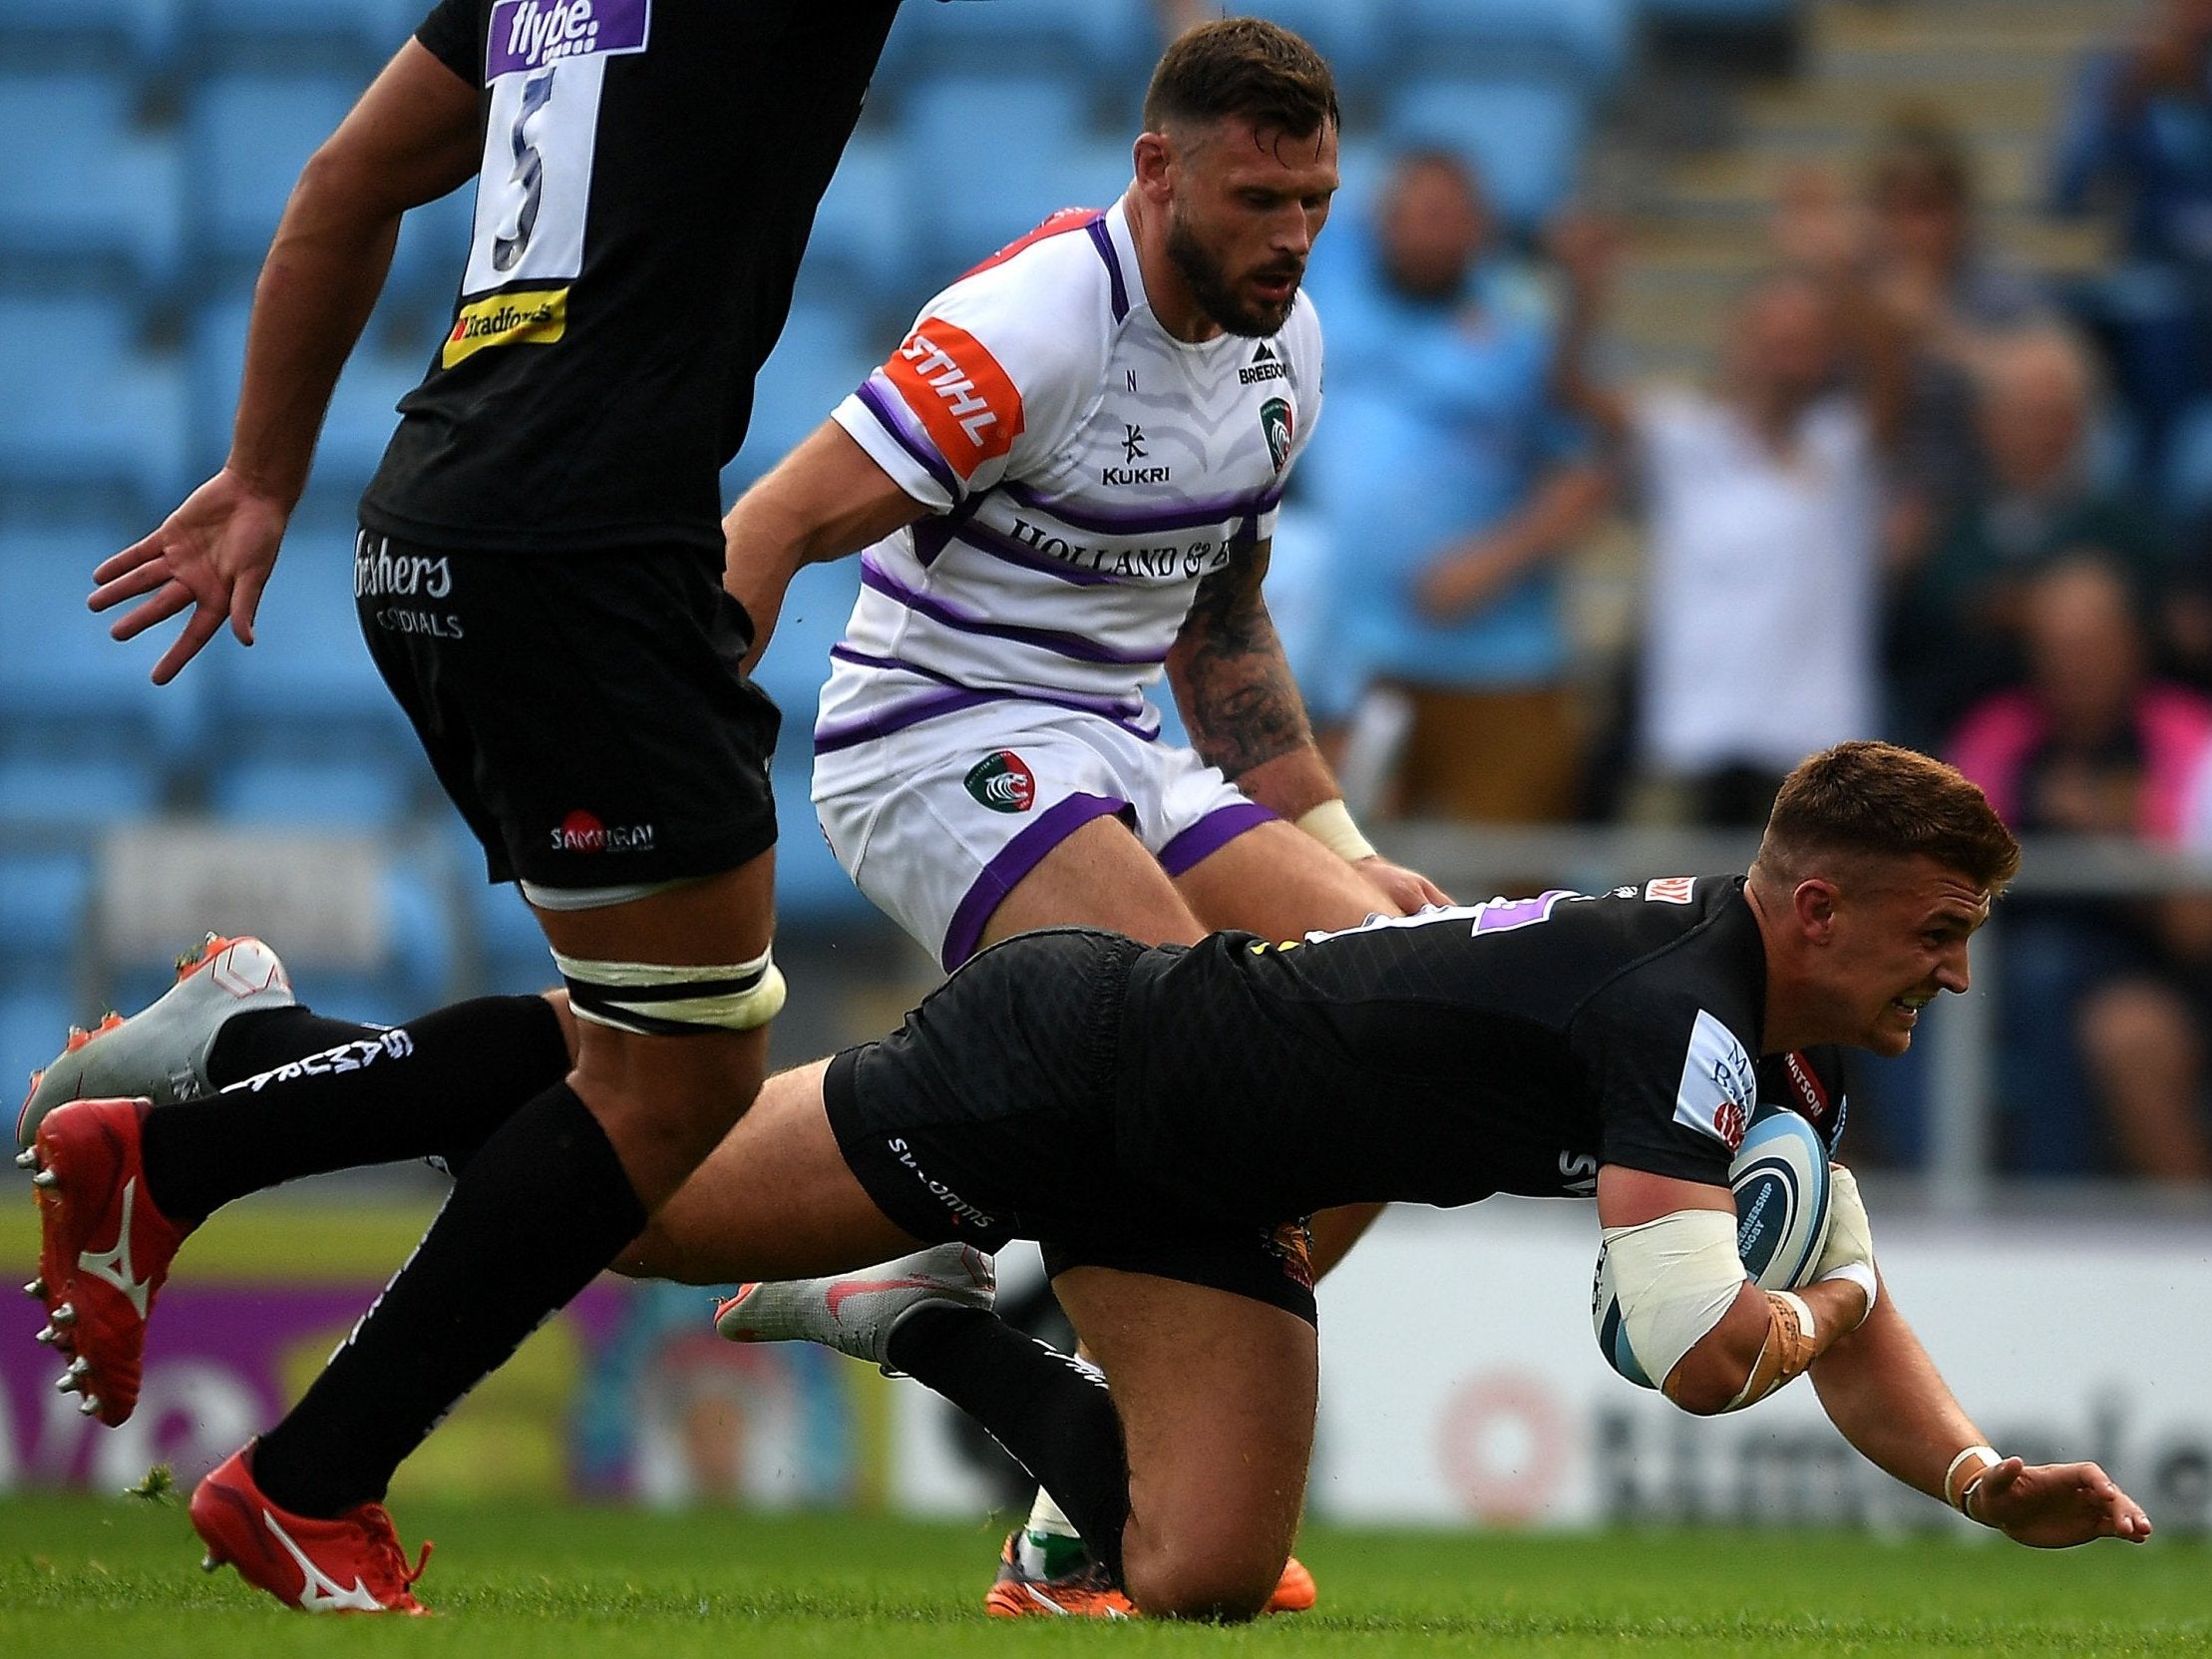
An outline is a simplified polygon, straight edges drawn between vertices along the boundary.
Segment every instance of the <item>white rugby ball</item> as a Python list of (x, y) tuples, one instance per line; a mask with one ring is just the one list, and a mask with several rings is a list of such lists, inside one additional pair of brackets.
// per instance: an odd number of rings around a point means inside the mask
[[(1729, 1171), (1737, 1214), (1737, 1248), (1747, 1276), (1766, 1290), (1793, 1289), (1805, 1283), (1824, 1248), (1829, 1224), (1830, 1179), (1826, 1149), (1809, 1120), (1784, 1106), (1763, 1104), (1756, 1108)], [(1602, 1253), (1593, 1295), (1593, 1323), (1602, 1352), (1613, 1369), (1639, 1387), (1656, 1388), (1631, 1348), (1612, 1279), (1610, 1258)]]

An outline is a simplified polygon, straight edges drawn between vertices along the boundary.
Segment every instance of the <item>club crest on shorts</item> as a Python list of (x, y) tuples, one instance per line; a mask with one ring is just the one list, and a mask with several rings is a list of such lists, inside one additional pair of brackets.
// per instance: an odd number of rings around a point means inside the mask
[(1261, 422), (1275, 471), (1281, 473), (1287, 465), (1294, 431), (1294, 418), (1290, 404), (1283, 398), (1271, 397), (1263, 404), (1260, 413)]
[(1009, 750), (999, 750), (986, 755), (967, 771), (963, 780), (964, 787), (983, 807), (1008, 814), (1026, 812), (1032, 807), (1036, 792), (1034, 775), (1018, 754)]

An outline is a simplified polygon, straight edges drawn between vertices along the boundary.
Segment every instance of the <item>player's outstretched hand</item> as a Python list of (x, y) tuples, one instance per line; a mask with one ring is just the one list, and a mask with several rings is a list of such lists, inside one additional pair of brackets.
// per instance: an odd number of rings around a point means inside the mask
[(1355, 867), (1389, 898), (1400, 914), (1409, 915), (1427, 905), (1449, 906), (1453, 900), (1425, 876), (1378, 856), (1370, 856), (1357, 862)]
[(167, 685), (226, 621), (242, 645), (253, 643), (253, 621), (288, 521), (289, 505), (258, 492), (226, 468), (200, 486), (152, 535), (105, 560), (94, 572), (96, 587), (87, 604), (100, 613), (133, 600), (143, 600), (111, 625), (111, 637), (127, 640), (190, 608), (192, 615), (152, 671), (153, 682)]
[(1971, 1499), (1973, 1516), (1996, 1527), (2021, 1544), (2042, 1548), (2069, 1547), (2107, 1536), (2140, 1544), (2153, 1530), (2146, 1513), (2094, 1462), (2028, 1465), (2020, 1457), (2010, 1457), (1991, 1468), (1974, 1489)]

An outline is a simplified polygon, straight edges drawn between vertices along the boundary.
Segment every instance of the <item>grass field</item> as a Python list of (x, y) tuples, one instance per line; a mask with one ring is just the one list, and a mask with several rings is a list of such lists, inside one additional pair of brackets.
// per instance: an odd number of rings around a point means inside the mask
[(2212, 1654), (2212, 1550), (2196, 1543), (2110, 1544), (2049, 1556), (1992, 1542), (1696, 1532), (1578, 1538), (1312, 1530), (1299, 1546), (1322, 1585), (1317, 1611), (1242, 1629), (985, 1621), (977, 1607), (998, 1536), (994, 1529), (837, 1516), (652, 1515), (580, 1508), (409, 1507), (402, 1526), (440, 1543), (422, 1590), (443, 1616), (431, 1622), (289, 1615), (226, 1572), (206, 1578), (178, 1505), (39, 1496), (0, 1499), (0, 1654), (75, 1659), (280, 1653), (403, 1653), (491, 1659), (806, 1655), (928, 1656), (932, 1659), (1106, 1650), (1129, 1654), (1838, 1655), (1864, 1656)]

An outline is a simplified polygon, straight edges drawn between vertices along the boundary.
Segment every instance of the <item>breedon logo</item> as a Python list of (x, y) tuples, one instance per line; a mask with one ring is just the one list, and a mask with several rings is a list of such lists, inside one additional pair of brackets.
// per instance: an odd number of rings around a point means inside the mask
[(1009, 750), (1000, 750), (987, 755), (970, 768), (963, 780), (964, 787), (984, 807), (1003, 813), (1019, 813), (1029, 811), (1035, 799), (1035, 782), (1033, 774), (1021, 757)]

